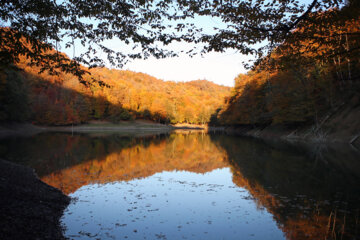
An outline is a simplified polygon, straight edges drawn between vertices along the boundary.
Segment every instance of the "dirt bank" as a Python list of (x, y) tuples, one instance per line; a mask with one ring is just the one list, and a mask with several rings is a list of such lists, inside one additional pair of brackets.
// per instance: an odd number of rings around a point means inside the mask
[(70, 198), (57, 189), (50, 186), (39, 180), (33, 169), (19, 165), (0, 159), (0, 239), (64, 239), (59, 221), (63, 211), (70, 201)]
[(233, 134), (268, 139), (281, 139), (289, 141), (323, 142), (337, 142), (348, 143), (360, 149), (360, 97), (356, 96), (349, 103), (341, 105), (321, 118), (316, 124), (301, 126), (277, 125), (272, 125), (260, 127), (246, 126), (231, 126), (225, 127), (224, 131), (229, 134)]
[(29, 136), (34, 135), (44, 130), (41, 127), (35, 126), (29, 123), (0, 123), (0, 138), (4, 138), (10, 136)]

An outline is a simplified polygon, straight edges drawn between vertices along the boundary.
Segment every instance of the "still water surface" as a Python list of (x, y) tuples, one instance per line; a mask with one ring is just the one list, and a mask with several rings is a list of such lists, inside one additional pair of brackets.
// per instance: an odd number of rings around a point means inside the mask
[(74, 199), (65, 211), (61, 221), (66, 230), (64, 235), (72, 239), (335, 239), (358, 239), (360, 231), (359, 215), (360, 203), (360, 155), (358, 149), (338, 146), (303, 146), (281, 143), (267, 143), (257, 140), (221, 135), (211, 135), (200, 132), (181, 132), (167, 135), (140, 137), (126, 137), (114, 134), (81, 134), (75, 135), (60, 133), (42, 134), (25, 138), (12, 138), (0, 140), (0, 157), (33, 167), (41, 179), (51, 185), (60, 189)]

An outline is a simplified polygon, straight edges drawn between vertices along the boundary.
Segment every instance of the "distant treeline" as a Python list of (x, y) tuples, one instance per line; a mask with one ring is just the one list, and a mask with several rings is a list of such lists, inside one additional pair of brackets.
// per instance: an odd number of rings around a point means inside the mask
[(78, 78), (70, 74), (62, 73), (58, 75), (51, 75), (46, 72), (39, 73), (40, 68), (33, 66), (29, 67), (24, 56), (18, 65), (9, 68), (0, 70), (0, 121), (29, 121), (36, 124), (57, 125), (79, 124), (91, 120), (107, 120), (115, 122), (122, 120), (146, 119), (162, 123), (179, 123), (204, 124), (208, 122), (211, 116), (223, 103), (225, 96), (230, 94), (230, 88), (214, 84), (205, 80), (200, 80), (183, 83), (178, 83), (160, 80), (146, 74), (129, 71), (111, 70), (106, 68), (90, 69), (91, 75), (85, 75), (86, 83), (93, 83), (85, 85), (80, 83)]

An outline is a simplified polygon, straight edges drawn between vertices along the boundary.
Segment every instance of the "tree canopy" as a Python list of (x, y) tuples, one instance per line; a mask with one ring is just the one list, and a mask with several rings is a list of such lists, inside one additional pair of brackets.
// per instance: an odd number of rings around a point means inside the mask
[[(31, 59), (31, 64), (41, 66), (42, 70), (50, 70), (53, 74), (59, 71), (70, 72), (80, 77), (86, 72), (79, 64), (83, 64), (88, 67), (104, 66), (105, 60), (99, 57), (99, 51), (106, 53), (108, 63), (117, 66), (122, 66), (128, 59), (145, 58), (152, 56), (159, 58), (174, 56), (175, 53), (160, 47), (180, 39), (174, 32), (181, 30), (186, 24), (181, 24), (173, 31), (163, 22), (184, 18), (181, 11), (177, 11), (171, 14), (172, 1), (114, 0), (98, 0), (94, 1), (72, 0), (63, 1), (49, 0), (10, 0), (0, 2), (0, 22), (3, 26), (0, 30), (1, 39), (0, 46), (0, 64), (4, 66), (18, 61), (21, 54)], [(120, 43), (131, 46), (126, 47), (126, 51), (117, 51), (106, 46), (106, 40), (113, 39), (118, 39)], [(74, 53), (71, 59), (59, 52), (60, 43), (67, 48), (73, 48)], [(81, 54), (75, 55), (75, 43), (79, 43), (87, 50)], [(186, 33), (180, 37), (185, 40)]]
[[(80, 63), (90, 67), (103, 66), (106, 61), (99, 56), (99, 51), (104, 52), (108, 62), (116, 66), (122, 66), (127, 60), (152, 56), (159, 58), (177, 55), (172, 51), (168, 50), (164, 47), (174, 41), (184, 41), (204, 44), (201, 52), (218, 51), (223, 51), (229, 48), (235, 49), (244, 54), (256, 54), (259, 64), (263, 58), (268, 56), (274, 49), (288, 41), (294, 49), (298, 40), (309, 40), (313, 46), (331, 42), (336, 45), (330, 32), (325, 31), (329, 25), (343, 26), (344, 22), (358, 18), (359, 2), (354, 0), (312, 0), (307, 5), (298, 0), (193, 0), (162, 1), (124, 0), (98, 0), (94, 1), (72, 0), (61, 1), (51, 0), (10, 0), (0, 2), (0, 21), (5, 28), (0, 28), (1, 39), (0, 46), (0, 64), (4, 65), (19, 61), (19, 55), (25, 55), (31, 59), (31, 63), (55, 73), (59, 70), (72, 73), (81, 77), (86, 70), (80, 67)], [(199, 16), (206, 16), (218, 19), (225, 24), (223, 28), (216, 29), (210, 33), (204, 32), (196, 25), (196, 21), (187, 20)], [(68, 48), (73, 48), (76, 52), (75, 43), (79, 43), (87, 50), (78, 55), (74, 53), (71, 59), (59, 53), (60, 42)], [(108, 39), (119, 39), (119, 45), (124, 44), (123, 51), (110, 48), (105, 44)], [(349, 34), (359, 39), (359, 29), (350, 32), (344, 31), (341, 36)], [(348, 53), (352, 51), (358, 53), (358, 49), (347, 49)], [(335, 52), (328, 52), (326, 56), (332, 56)], [(315, 47), (306, 50), (318, 51)], [(329, 11), (333, 14), (321, 14)], [(306, 31), (298, 30), (306, 27)], [(343, 50), (336, 53), (341, 54)]]
[[(316, 52), (318, 47), (331, 44), (332, 46), (341, 47), (333, 34), (336, 29), (344, 26), (346, 22), (358, 20), (359, 6), (359, 1), (327, 0), (312, 0), (308, 4), (300, 3), (303, 1), (293, 0), (275, 0), (271, 1), (257, 0), (244, 1), (242, 0), (223, 0), (221, 1), (200, 1), (196, 7), (195, 12), (201, 15), (209, 15), (213, 17), (220, 18), (227, 26), (227, 28), (219, 29), (217, 33), (213, 34), (202, 34), (200, 41), (206, 44), (204, 51), (223, 51), (228, 48), (233, 48), (245, 54), (255, 54), (257, 57), (256, 65), (260, 63), (265, 63), (263, 59), (269, 56), (273, 51), (281, 45), (284, 49), (285, 43), (291, 44), (295, 56), (305, 41), (310, 41), (314, 47), (306, 49), (308, 51)], [(345, 40), (345, 35), (351, 35), (359, 40), (360, 36), (359, 28), (350, 30), (344, 28), (341, 33), (337, 32), (337, 37), (342, 36)], [(328, 52), (320, 57), (332, 57), (335, 52)], [(357, 51), (358, 55), (358, 49), (354, 48), (347, 51)], [(339, 50), (337, 54), (343, 53)]]

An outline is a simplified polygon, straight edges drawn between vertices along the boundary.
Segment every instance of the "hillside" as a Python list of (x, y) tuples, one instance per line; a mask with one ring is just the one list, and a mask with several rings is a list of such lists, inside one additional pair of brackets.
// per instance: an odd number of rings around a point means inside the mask
[[(297, 38), (293, 41), (285, 42), (276, 48), (266, 57), (261, 60), (254, 68), (246, 74), (240, 74), (235, 80), (235, 86), (230, 97), (226, 99), (225, 105), (212, 118), (212, 125), (226, 125), (236, 129), (240, 129), (248, 135), (276, 137), (280, 136), (305, 138), (309, 137), (323, 138), (331, 135), (333, 139), (340, 138), (350, 140), (360, 134), (360, 123), (358, 117), (360, 113), (360, 103), (359, 99), (360, 83), (359, 30), (360, 18), (350, 21), (326, 22), (320, 26), (301, 26), (293, 32), (294, 36), (317, 36), (313, 40)], [(331, 17), (335, 10), (312, 15), (313, 22)], [(319, 43), (313, 41), (317, 39), (324, 39)], [(266, 133), (265, 129), (270, 129)]]
[(223, 103), (224, 98), (230, 93), (230, 88), (218, 85), (205, 80), (199, 80), (188, 82), (178, 82), (164, 81), (143, 73), (121, 70), (116, 70), (104, 68), (87, 69), (91, 74), (85, 76), (84, 81), (89, 84), (82, 84), (76, 76), (62, 72), (58, 75), (51, 75), (47, 72), (39, 73), (41, 68), (34, 66), (29, 66), (26, 58), (22, 57), (20, 63), (10, 68), (0, 70), (0, 94), (2, 103), (0, 107), (0, 121), (7, 122), (20, 121), (43, 125), (64, 125), (84, 123), (90, 120), (108, 120), (114, 122), (122, 120), (145, 119), (168, 124), (184, 123), (197, 124), (204, 124), (208, 122), (211, 116)]

